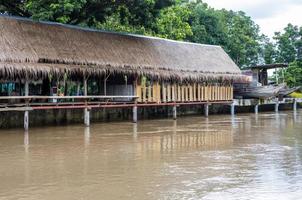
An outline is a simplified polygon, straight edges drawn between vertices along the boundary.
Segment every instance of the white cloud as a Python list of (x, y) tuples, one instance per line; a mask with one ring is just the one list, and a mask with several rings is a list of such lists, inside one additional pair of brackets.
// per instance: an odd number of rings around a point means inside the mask
[(240, 10), (244, 11), (247, 15), (251, 16), (256, 23), (260, 25), (261, 32), (271, 37), (273, 36), (274, 32), (278, 31), (282, 31), (283, 28), (289, 23), (296, 25), (302, 26), (302, 0), (254, 0), (250, 1), (236, 0), (204, 0), (212, 7), (218, 9), (224, 8), (230, 10), (238, 11)]

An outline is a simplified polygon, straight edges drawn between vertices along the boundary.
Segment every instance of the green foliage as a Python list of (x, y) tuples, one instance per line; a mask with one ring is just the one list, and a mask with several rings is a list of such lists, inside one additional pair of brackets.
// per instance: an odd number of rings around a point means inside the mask
[(289, 63), (295, 61), (298, 55), (298, 51), (301, 52), (302, 43), (301, 32), (302, 32), (300, 27), (300, 32), (298, 27), (291, 24), (288, 24), (284, 29), (284, 33), (276, 32), (274, 38), (276, 40), (277, 46), (278, 55), (276, 61), (279, 62)]
[(285, 75), (284, 73), (285, 78), (285, 82), (290, 86), (302, 86), (302, 62), (300, 61), (293, 61), (285, 71)]
[(276, 45), (272, 42), (271, 41), (268, 37), (264, 36), (262, 36), (263, 38), (261, 45), (262, 52), (261, 53), (261, 58), (263, 59), (262, 63), (263, 62), (266, 64), (271, 64), (275, 63), (277, 54)]
[(191, 13), (187, 7), (182, 5), (176, 5), (162, 10), (156, 20), (155, 26), (156, 28), (156, 35), (160, 37), (172, 39), (177, 40), (183, 40), (188, 37), (192, 35), (192, 31), (190, 26), (188, 22), (189, 17)]
[(234, 61), (241, 67), (264, 63), (268, 64), (276, 62), (284, 62), (289, 63), (293, 62), (286, 72), (287, 80), (291, 85), (300, 84), (297, 73), (300, 73), (300, 66), (298, 61), (302, 61), (302, 27), (294, 26), (290, 24), (281, 32), (276, 33), (273, 41), (260, 34), (258, 25), (248, 16), (242, 11), (237, 12), (225, 10), (216, 10), (199, 0), (194, 1), (184, 0), (133, 0), (129, 1), (121, 0), (0, 0), (0, 13), (4, 13), (19, 16), (30, 17), (36, 20), (46, 20), (112, 31), (149, 35), (178, 40), (183, 40), (198, 43), (218, 45), (222, 46)]

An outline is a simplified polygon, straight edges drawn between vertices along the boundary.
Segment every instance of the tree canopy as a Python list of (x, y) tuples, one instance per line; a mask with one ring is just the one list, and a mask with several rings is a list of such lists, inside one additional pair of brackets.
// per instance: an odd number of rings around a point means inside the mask
[(260, 34), (259, 27), (251, 18), (241, 11), (237, 12), (223, 9), (219, 10), (214, 9), (200, 0), (193, 1), (185, 0), (0, 0), (0, 13), (18, 16), (29, 17), (35, 20), (41, 20), (52, 21), (81, 26), (113, 31), (133, 33), (161, 37), (170, 39), (222, 46), (234, 61), (242, 68), (253, 65), (260, 64), (268, 64), (276, 62), (288, 63), (292, 63), (290, 69), (286, 72), (289, 82), (294, 73), (300, 72), (302, 55), (302, 27), (295, 26), (290, 24), (280, 32), (276, 32), (272, 39)]

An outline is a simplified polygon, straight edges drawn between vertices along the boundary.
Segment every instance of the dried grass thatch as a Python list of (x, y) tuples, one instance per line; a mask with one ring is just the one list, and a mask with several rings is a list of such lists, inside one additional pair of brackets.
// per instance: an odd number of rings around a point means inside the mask
[(28, 19), (0, 16), (0, 76), (11, 79), (27, 77), (31, 79), (38, 79), (51, 74), (58, 76), (67, 75), (80, 78), (87, 75), (98, 76), (103, 76), (106, 72), (136, 75), (145, 75), (155, 79), (175, 80), (186, 81), (223, 80), (232, 81), (247, 81), (246, 77), (241, 74), (240, 70), (221, 47), (174, 41), (164, 39), (126, 34), (111, 33), (107, 32), (69, 26), (56, 23), (35, 22)]

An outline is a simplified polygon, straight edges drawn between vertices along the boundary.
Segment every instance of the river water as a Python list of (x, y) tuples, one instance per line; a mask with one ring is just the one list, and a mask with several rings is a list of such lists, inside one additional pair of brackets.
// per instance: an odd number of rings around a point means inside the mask
[(201, 116), (179, 118), (176, 122), (170, 119), (141, 121), (136, 125), (128, 122), (94, 124), (89, 128), (79, 125), (60, 127), (31, 128), (28, 134), (20, 130), (0, 130), (0, 199), (99, 199), (138, 199), (224, 199), (302, 199), (302, 110), (296, 113), (290, 112), (251, 114), (244, 114), (233, 117), (226, 115), (211, 116), (207, 119)]

